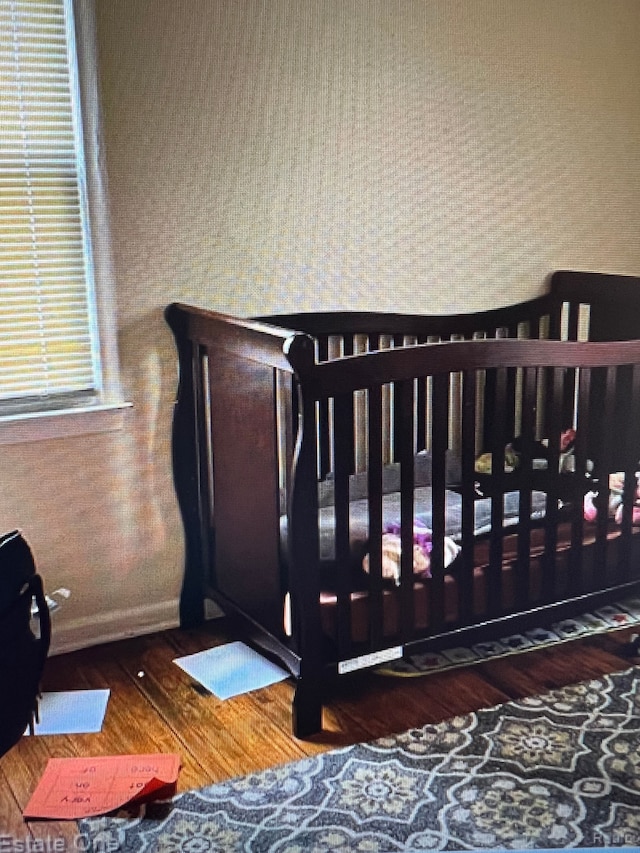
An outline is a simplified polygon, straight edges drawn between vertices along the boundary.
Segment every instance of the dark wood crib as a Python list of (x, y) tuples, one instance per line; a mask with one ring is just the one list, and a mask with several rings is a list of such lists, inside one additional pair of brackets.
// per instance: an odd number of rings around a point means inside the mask
[(186, 535), (186, 564), (181, 602), (183, 626), (203, 619), (205, 598), (211, 597), (239, 624), (246, 640), (277, 658), (296, 678), (292, 730), (303, 738), (322, 728), (322, 702), (331, 678), (417, 652), (498, 637), (580, 612), (635, 591), (640, 582), (638, 475), (640, 468), (640, 277), (561, 271), (551, 275), (548, 293), (529, 301), (488, 311), (442, 316), (349, 312), (296, 314), (246, 320), (176, 303), (165, 311), (179, 354), (179, 387), (174, 419), (172, 468)]

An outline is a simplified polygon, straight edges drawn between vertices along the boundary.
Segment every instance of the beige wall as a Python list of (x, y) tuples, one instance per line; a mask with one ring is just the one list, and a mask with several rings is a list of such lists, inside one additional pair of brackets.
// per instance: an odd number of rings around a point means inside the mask
[(96, 0), (104, 121), (119, 317), (119, 339), (125, 392), (134, 405), (121, 432), (1, 448), (6, 493), (0, 511), (2, 527), (21, 525), (35, 548), (48, 588), (67, 585), (74, 595), (54, 622), (59, 648), (174, 622), (182, 570), (182, 537), (170, 479), (169, 430), (176, 375), (172, 343), (162, 320), (162, 308), (175, 298), (242, 314), (321, 307), (429, 311), (463, 310), (514, 302), (542, 291), (546, 274), (558, 267), (640, 274), (640, 53), (640, 2), (631, 0), (206, 0)]

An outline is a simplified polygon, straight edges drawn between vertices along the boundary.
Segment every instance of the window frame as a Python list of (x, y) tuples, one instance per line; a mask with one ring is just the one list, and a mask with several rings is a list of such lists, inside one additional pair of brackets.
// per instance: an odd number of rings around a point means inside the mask
[(115, 278), (111, 244), (105, 155), (102, 137), (102, 117), (100, 108), (95, 9), (95, 0), (63, 0), (70, 23), (72, 39), (70, 50), (75, 60), (75, 68), (71, 70), (84, 146), (84, 168), (79, 171), (80, 192), (85, 196), (85, 226), (93, 284), (89, 298), (91, 319), (95, 326), (100, 381), (96, 390), (88, 397), (79, 396), (67, 405), (52, 406), (50, 401), (43, 401), (42, 407), (26, 407), (22, 410), (0, 405), (0, 444), (64, 437), (119, 429), (123, 427), (125, 411), (132, 405), (124, 400), (120, 379), (115, 298)]

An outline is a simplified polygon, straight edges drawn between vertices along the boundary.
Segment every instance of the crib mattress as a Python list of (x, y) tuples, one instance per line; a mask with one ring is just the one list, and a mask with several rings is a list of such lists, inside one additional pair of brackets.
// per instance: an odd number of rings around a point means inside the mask
[[(369, 512), (367, 498), (350, 501), (349, 508), (349, 542), (351, 571), (356, 574), (361, 570), (363, 560), (368, 550), (369, 536)], [(335, 538), (336, 527), (335, 508), (330, 505), (320, 507), (318, 514), (320, 564), (324, 586), (331, 588), (336, 567)], [(453, 490), (445, 490), (445, 534), (457, 542), (461, 540), (462, 520), (462, 496)], [(432, 529), (432, 486), (422, 486), (414, 490), (414, 517), (428, 528)], [(491, 530), (492, 498), (480, 498), (475, 501), (475, 534), (479, 537)], [(400, 491), (382, 495), (383, 528), (400, 522), (401, 496)], [(516, 525), (519, 520), (519, 507), (520, 491), (505, 492), (503, 504), (503, 527), (508, 528)], [(531, 518), (538, 521), (544, 518), (546, 506), (546, 493), (533, 490), (531, 504)], [(280, 517), (280, 532), (282, 551), (286, 561), (288, 542), (288, 522), (286, 514)]]

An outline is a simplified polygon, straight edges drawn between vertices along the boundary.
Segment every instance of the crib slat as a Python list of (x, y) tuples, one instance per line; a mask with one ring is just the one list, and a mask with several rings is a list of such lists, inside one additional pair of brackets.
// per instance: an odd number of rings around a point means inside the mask
[(567, 334), (567, 340), (578, 340), (580, 313), (580, 304), (575, 302), (570, 302), (568, 305)]
[(353, 446), (353, 395), (343, 394), (333, 400), (333, 435), (335, 462), (334, 471), (335, 549), (337, 606), (337, 638), (339, 659), (351, 658), (351, 612), (350, 599), (351, 583), (349, 535), (349, 476), (351, 472), (351, 453)]
[(431, 569), (432, 577), (429, 582), (430, 600), (430, 624), (434, 632), (441, 630), (444, 620), (444, 552), (446, 493), (446, 453), (448, 446), (449, 402), (449, 374), (443, 374), (433, 378), (432, 395), (433, 419), (432, 442), (432, 537)]
[(473, 581), (475, 557), (475, 501), (476, 497), (475, 482), (476, 477), (475, 469), (477, 416), (477, 389), (478, 379), (477, 372), (473, 370), (466, 370), (463, 376), (462, 401), (462, 434), (461, 487), (462, 501), (461, 552), (458, 580), (458, 604), (461, 623), (464, 623), (471, 619), (474, 607), (474, 585)]
[[(329, 404), (328, 399), (322, 399), (317, 403), (318, 413), (318, 423), (317, 427), (318, 435), (318, 479), (324, 479), (331, 470), (331, 432), (330, 427)], [(316, 347), (317, 351), (317, 361), (322, 362), (327, 361), (329, 357), (329, 345), (327, 336), (322, 336), (318, 338)]]
[(495, 401), (496, 391), (496, 375), (494, 370), (485, 370), (483, 380), (484, 389), (483, 398), (484, 405), (483, 414), (483, 424), (481, 437), (482, 441), (480, 451), (491, 451), (491, 438), (494, 433)]
[(591, 369), (581, 367), (578, 379), (578, 398), (576, 416), (577, 429), (574, 452), (575, 460), (575, 476), (580, 479), (572, 496), (573, 503), (571, 529), (571, 547), (569, 555), (569, 575), (571, 579), (571, 592), (578, 594), (586, 591), (588, 587), (588, 581), (584, 557), (584, 538), (585, 534), (584, 511), (584, 478), (588, 464), (588, 455), (587, 450), (590, 439), (590, 428), (589, 413), (591, 409), (590, 401), (591, 387)]
[(503, 609), (502, 572), (505, 475), (506, 420), (503, 416), (506, 406), (507, 376), (504, 368), (487, 371), (492, 389), (492, 396), (490, 403), (491, 442), (490, 449), (492, 461), (490, 489), (491, 505), (491, 531), (489, 535), (489, 566), (487, 570), (487, 583), (488, 609), (490, 615), (499, 615)]
[(549, 428), (548, 443), (547, 494), (545, 520), (545, 551), (543, 561), (543, 586), (545, 600), (552, 600), (556, 594), (557, 574), (557, 551), (559, 514), (558, 510), (560, 466), (560, 443), (561, 439), (565, 373), (564, 369), (551, 368), (549, 386), (551, 411), (548, 423)]
[[(548, 367), (540, 370), (540, 395), (541, 407), (539, 421), (539, 426), (541, 430), (541, 438), (549, 439), (557, 430), (551, 420), (562, 412), (562, 403), (556, 403), (554, 398), (553, 367)], [(540, 318), (540, 338), (559, 341), (562, 336), (561, 304), (557, 303), (549, 314)], [(558, 417), (558, 423), (562, 423), (562, 417)]]
[(413, 530), (414, 508), (414, 463), (413, 440), (413, 413), (414, 385), (412, 380), (395, 383), (395, 444), (400, 464), (401, 581), (400, 586), (400, 639), (403, 644), (412, 639), (414, 631), (413, 579)]
[[(622, 504), (615, 514), (615, 522), (610, 519), (610, 526), (614, 524), (619, 535), (609, 546), (612, 556), (609, 560), (610, 568), (610, 581), (619, 582), (625, 579), (630, 565), (630, 539), (632, 524), (633, 505), (636, 497), (636, 472), (638, 468), (638, 444), (634, 453), (634, 434), (637, 429), (637, 422), (633, 419), (638, 414), (631, 411), (638, 404), (632, 394), (638, 390), (634, 386), (635, 376), (631, 365), (618, 366), (616, 371), (614, 412), (614, 422), (619, 425), (617, 440), (612, 448), (611, 467), (625, 476), (621, 500)], [(619, 558), (620, 552), (625, 553), (625, 544), (626, 548), (625, 559)], [(613, 507), (609, 517), (614, 516)]]
[(416, 420), (417, 424), (416, 431), (416, 450), (425, 450), (427, 446), (427, 380), (424, 378), (417, 378), (416, 406)]
[[(607, 563), (609, 516), (609, 476), (612, 467), (613, 447), (613, 441), (618, 441), (618, 437), (611, 428), (599, 430), (600, 434), (600, 444), (597, 462), (597, 474), (599, 481), (599, 491), (595, 502), (598, 510), (596, 525), (595, 562), (601, 578), (603, 574), (610, 581), (611, 567)], [(615, 396), (617, 377), (616, 366), (605, 368), (604, 375), (604, 393), (601, 403), (602, 423), (609, 425), (614, 424)], [(598, 374), (602, 376), (602, 371), (598, 370)]]
[[(517, 372), (517, 368), (509, 368), (507, 371), (506, 401), (507, 405), (504, 415), (506, 419), (506, 438), (508, 442), (516, 436), (516, 411), (515, 404), (516, 398)], [(512, 325), (508, 327), (508, 337), (513, 338), (518, 338), (518, 325)]]
[(533, 478), (532, 471), (534, 453), (536, 396), (537, 390), (537, 368), (526, 367), (523, 371), (521, 447), (519, 481), (520, 492), (519, 497), (515, 591), (517, 607), (524, 608), (531, 597), (530, 582), (531, 556), (531, 537), (532, 523), (531, 519)]
[(370, 641), (372, 649), (377, 650), (383, 646), (383, 610), (381, 565), (382, 557), (382, 529), (383, 525), (382, 506), (382, 465), (383, 443), (382, 414), (383, 399), (381, 386), (375, 386), (368, 391), (368, 489), (369, 549), (370, 572), (369, 583), (370, 609)]
[(640, 454), (640, 437), (639, 433), (640, 415), (640, 365), (633, 365), (630, 383), (630, 405), (628, 409), (628, 417), (623, 431), (625, 448), (625, 455), (628, 461), (625, 471), (625, 480), (623, 496), (623, 506), (620, 549), (622, 554), (619, 567), (620, 581), (625, 582), (631, 580), (632, 559), (632, 530), (634, 505), (638, 498), (638, 489), (637, 472), (639, 468)]
[[(563, 426), (566, 428), (572, 424), (572, 417), (574, 413), (575, 399), (576, 390), (579, 380), (578, 375), (573, 370), (566, 378), (563, 405)], [(575, 341), (579, 340), (580, 322), (580, 306), (576, 303), (569, 303), (567, 321), (567, 340)]]
[(562, 304), (560, 301), (556, 301), (548, 316), (549, 337), (552, 339), (560, 340), (562, 335)]
[[(347, 464), (350, 473), (354, 473), (356, 469), (355, 462), (355, 432), (352, 428), (350, 433), (345, 436), (345, 448)], [(348, 356), (354, 354), (354, 337), (351, 335), (345, 335), (342, 339), (342, 352), (343, 356)], [(353, 424), (355, 410), (354, 397), (345, 398), (345, 417), (348, 417)]]

